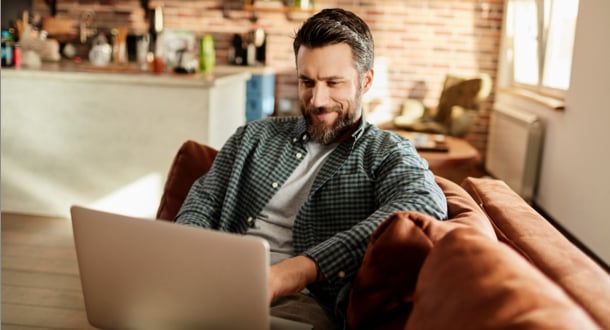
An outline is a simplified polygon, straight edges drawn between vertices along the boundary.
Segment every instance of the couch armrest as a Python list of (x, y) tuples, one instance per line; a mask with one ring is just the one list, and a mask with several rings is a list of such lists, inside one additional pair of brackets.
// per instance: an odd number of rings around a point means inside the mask
[(610, 275), (573, 244), (554, 227), (502, 181), (482, 178), (468, 178), (463, 181), (462, 186), (474, 199), (485, 212), (493, 226), (499, 239), (507, 244), (524, 256), (554, 282), (558, 284), (604, 328), (610, 329)]
[(571, 299), (562, 289), (505, 244), (492, 240), (469, 228), (457, 228), (446, 235), (434, 246), (421, 268), (414, 294), (413, 308), (404, 329), (563, 329), (599, 329), (586, 312)]

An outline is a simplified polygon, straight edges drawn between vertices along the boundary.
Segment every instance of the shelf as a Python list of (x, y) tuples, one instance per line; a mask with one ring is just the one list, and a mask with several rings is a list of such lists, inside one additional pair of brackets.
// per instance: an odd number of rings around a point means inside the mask
[[(223, 16), (228, 19), (248, 19), (251, 21), (255, 22), (258, 20), (257, 13), (284, 13), (288, 20), (300, 19), (304, 19), (315, 12), (315, 7), (307, 8), (297, 8), (285, 6), (264, 6), (248, 5), (244, 5), (238, 8), (230, 8), (226, 3), (223, 7)], [(245, 13), (251, 14), (247, 16), (239, 15), (236, 17), (230, 14), (234, 11), (239, 11)], [(300, 15), (301, 12), (304, 15)]]
[(301, 12), (309, 13), (313, 13), (315, 11), (314, 7), (305, 9), (303, 8), (298, 8), (283, 6), (268, 6), (270, 7), (251, 5), (244, 5), (243, 8), (244, 11), (268, 12), (294, 13)]

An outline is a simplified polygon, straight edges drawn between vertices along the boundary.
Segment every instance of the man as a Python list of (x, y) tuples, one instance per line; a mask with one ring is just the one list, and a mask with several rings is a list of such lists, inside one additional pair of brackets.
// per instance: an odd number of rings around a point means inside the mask
[(378, 225), (392, 213), (399, 210), (416, 210), (443, 220), (446, 216), (446, 201), (425, 161), (420, 158), (411, 143), (395, 134), (380, 130), (364, 120), (361, 104), (362, 95), (370, 89), (373, 81), (374, 45), (372, 35), (366, 23), (353, 13), (340, 9), (325, 9), (308, 19), (295, 35), (294, 44), (302, 117), (288, 118), (273, 118), (252, 122), (238, 129), (220, 151), (209, 173), (196, 181), (176, 218), (177, 222), (266, 238), (270, 244), (272, 265), (270, 269), (269, 284), (272, 314), (312, 323), (318, 328), (327, 328), (340, 321), (335, 319), (337, 299), (354, 277), (362, 260), (369, 238)]

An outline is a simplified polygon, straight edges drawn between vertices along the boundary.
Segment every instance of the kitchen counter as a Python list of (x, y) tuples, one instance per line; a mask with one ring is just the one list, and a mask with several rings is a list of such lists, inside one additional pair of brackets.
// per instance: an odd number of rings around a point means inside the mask
[(170, 72), (155, 74), (149, 71), (141, 71), (136, 64), (118, 65), (113, 64), (103, 67), (95, 66), (86, 62), (76, 64), (70, 61), (63, 61), (55, 63), (44, 63), (41, 68), (32, 69), (28, 68), (18, 70), (11, 68), (2, 68), (2, 76), (15, 76), (36, 78), (75, 79), (86, 81), (102, 81), (115, 83), (160, 85), (191, 86), (207, 87), (229, 83), (246, 78), (253, 72), (266, 72), (273, 69), (266, 67), (220, 66), (212, 74), (206, 75), (197, 73), (191, 74), (181, 74)]
[(1, 138), (2, 144), (1, 171), (2, 211), (67, 217), (72, 203), (130, 215), (149, 217), (155, 214), (168, 170), (177, 150), (184, 141), (190, 139), (220, 148), (237, 127), (245, 124), (246, 84), (252, 75), (247, 71), (217, 70), (213, 75), (151, 74), (125, 68), (104, 68), (102, 72), (90, 72), (92, 66), (61, 63), (46, 64), (38, 70), (2, 68), (1, 73)]

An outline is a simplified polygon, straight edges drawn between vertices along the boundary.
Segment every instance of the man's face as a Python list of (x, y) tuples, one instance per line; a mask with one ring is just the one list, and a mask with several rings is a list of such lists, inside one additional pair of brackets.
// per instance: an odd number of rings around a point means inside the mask
[(323, 144), (329, 144), (342, 139), (353, 132), (352, 128), (361, 118), (361, 97), (371, 86), (374, 70), (370, 70), (361, 78), (355, 68), (350, 47), (346, 44), (341, 43), (317, 48), (301, 47), (297, 54), (297, 72), (299, 81), (298, 87), (302, 113), (308, 125), (308, 130), (313, 140)]

